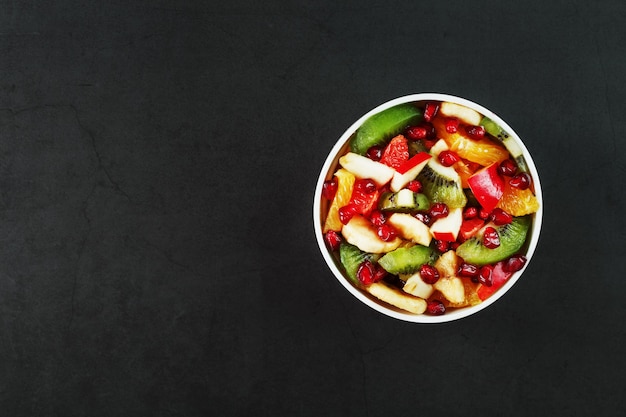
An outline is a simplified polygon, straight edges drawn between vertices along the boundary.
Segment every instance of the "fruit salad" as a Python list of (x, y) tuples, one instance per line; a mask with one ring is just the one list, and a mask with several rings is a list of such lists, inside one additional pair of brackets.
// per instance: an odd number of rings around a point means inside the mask
[(335, 170), (327, 175), (322, 187), (322, 209), (321, 226), (325, 244), (351, 285), (399, 311), (415, 314), (442, 315), (451, 310), (478, 305), (491, 297), (527, 262), (528, 241), (535, 215), (540, 209), (540, 201), (535, 192), (535, 183), (520, 145), (499, 123), (469, 107), (454, 102), (433, 100), (398, 104), (370, 116), (359, 126), (340, 153)]

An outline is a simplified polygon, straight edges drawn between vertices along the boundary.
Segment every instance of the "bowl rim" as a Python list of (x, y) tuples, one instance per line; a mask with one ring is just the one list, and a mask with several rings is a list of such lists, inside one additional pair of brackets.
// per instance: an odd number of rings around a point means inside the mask
[[(497, 301), (515, 285), (530, 263), (538, 244), (543, 217), (543, 198), (541, 185), (537, 169), (533, 159), (521, 138), (505, 121), (492, 111), (475, 102), (458, 96), (442, 93), (415, 93), (398, 97), (385, 102), (370, 110), (353, 123), (339, 138), (327, 156), (318, 177), (314, 194), (313, 213), (314, 231), (319, 248), (327, 265), (341, 285), (356, 298), (364, 304), (386, 316), (413, 323), (441, 323), (450, 322), (473, 315), (485, 309)], [(527, 261), (521, 270), (515, 272), (501, 288), (488, 298), (475, 306), (465, 307), (448, 311), (444, 315), (434, 316), (424, 314), (418, 315), (393, 308), (370, 296), (350, 283), (338, 266), (337, 261), (328, 249), (323, 237), (322, 230), (321, 196), (324, 181), (332, 175), (331, 168), (337, 164), (338, 155), (347, 145), (351, 137), (367, 118), (382, 111), (407, 102), (445, 101), (457, 103), (473, 109), (495, 121), (512, 136), (521, 149), (524, 159), (533, 179), (536, 197), (539, 203), (539, 210), (534, 213), (526, 255)]]

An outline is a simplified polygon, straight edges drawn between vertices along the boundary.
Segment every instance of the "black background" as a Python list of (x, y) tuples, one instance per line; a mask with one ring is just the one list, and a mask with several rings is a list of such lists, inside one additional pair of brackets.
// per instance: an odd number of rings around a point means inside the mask
[[(0, 1), (0, 414), (9, 416), (416, 415), (524, 415), (611, 416), (624, 414), (625, 330), (624, 204), (625, 145), (626, 3), (619, 1), (348, 1), (59, 1)], [(368, 110), (392, 98), (416, 92), (446, 92), (476, 101), (503, 117), (526, 142), (541, 175), (544, 197), (544, 223), (539, 247), (523, 278), (498, 302), (471, 318), (443, 325), (417, 325), (386, 318), (356, 301), (335, 280), (319, 253), (313, 234), (312, 208), (314, 185), (328, 150), (347, 127)]]

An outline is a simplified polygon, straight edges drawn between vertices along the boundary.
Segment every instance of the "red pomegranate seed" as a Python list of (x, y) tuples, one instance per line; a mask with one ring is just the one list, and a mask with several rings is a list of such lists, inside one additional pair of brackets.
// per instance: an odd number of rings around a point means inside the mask
[(348, 223), (356, 213), (357, 212), (357, 208), (354, 204), (349, 204), (340, 208), (339, 207), (338, 213), (340, 221), (344, 225)]
[(424, 282), (430, 284), (435, 284), (438, 280), (440, 276), (438, 270), (433, 266), (428, 264), (424, 264), (420, 267), (419, 272), (421, 277)]
[(372, 224), (376, 226), (380, 226), (384, 224), (386, 221), (386, 217), (384, 213), (376, 209), (374, 209), (371, 214), (370, 216), (370, 220)]
[(433, 220), (446, 217), (449, 213), (449, 211), (448, 206), (444, 203), (438, 202), (436, 203), (435, 203), (430, 207), (429, 214), (432, 220)]
[(510, 224), (512, 221), (512, 216), (508, 213), (500, 208), (496, 208), (490, 213), (490, 218), (494, 223), (495, 224), (499, 226), (500, 225)]
[(328, 200), (333, 200), (338, 188), (338, 182), (337, 180), (334, 176), (333, 178), (324, 182), (322, 190), (322, 196)]
[(444, 303), (439, 300), (433, 300), (428, 302), (427, 306), (427, 310), (426, 310), (428, 314), (437, 316), (445, 314), (446, 309)]
[(469, 220), (477, 217), (478, 215), (478, 209), (475, 207), (468, 207), (464, 210), (463, 215), (464, 219)]
[(485, 265), (480, 268), (478, 276), (478, 281), (483, 285), (488, 286), (486, 287), (491, 287), (493, 283), (493, 279), (492, 274), (494, 267), (490, 265)]
[(397, 231), (391, 226), (387, 224), (383, 224), (380, 226), (378, 226), (377, 230), (377, 234), (380, 238), (382, 240), (387, 242), (390, 241), (394, 240), (397, 236)]
[(407, 137), (413, 141), (431, 139), (435, 138), (436, 132), (434, 126), (430, 123), (425, 122), (418, 125), (409, 127), (405, 132)]
[(490, 249), (494, 249), (500, 246), (500, 241), (498, 233), (495, 228), (490, 226), (486, 227), (484, 232), (482, 241), (484, 246)]
[(461, 243), (458, 241), (454, 241), (456, 242), (450, 242), (449, 249), (452, 250), (456, 251), (456, 250), (460, 245)]
[(408, 183), (407, 188), (412, 191), (412, 192), (417, 193), (421, 192), (423, 187), (421, 182), (418, 180), (413, 180)]
[(451, 133), (456, 133), (459, 129), (459, 119), (453, 118), (455, 117), (451, 117), (447, 119), (446, 120), (445, 124), (446, 130), (446, 132)]
[(478, 140), (482, 139), (485, 135), (485, 128), (482, 126), (467, 126), (466, 129), (467, 134), (473, 139)]
[(449, 250), (450, 247), (449, 242), (440, 240), (435, 240), (435, 245), (438, 251), (442, 253), (443, 253)]
[(329, 230), (325, 235), (325, 240), (329, 247), (334, 251), (338, 250), (340, 245), (342, 241), (341, 235), (335, 231), (331, 230)]
[(425, 106), (424, 113), (423, 117), (425, 121), (430, 122), (435, 117), (438, 112), (439, 108), (439, 103), (433, 102), (427, 102)]
[(473, 277), (477, 276), (479, 271), (477, 266), (472, 264), (466, 263), (465, 262), (460, 265), (458, 270), (457, 273), (459, 276), (466, 277)]
[(513, 160), (511, 159), (506, 159), (499, 164), (498, 168), (498, 172), (502, 175), (512, 177), (510, 176), (516, 175), (515, 174), (517, 170), (517, 166)]
[(374, 282), (375, 270), (373, 263), (369, 260), (364, 260), (359, 266), (357, 270), (357, 277), (359, 281), (365, 285), (369, 285)]
[(431, 224), (432, 220), (431, 216), (428, 214), (423, 212), (419, 212), (414, 215), (415, 219), (416, 218), (426, 225), (428, 225), (427, 226)]
[(388, 274), (388, 272), (383, 268), (379, 265), (376, 265), (375, 270), (374, 277), (374, 281), (377, 282), (385, 278)]
[(520, 255), (514, 255), (507, 260), (503, 266), (504, 271), (509, 272), (516, 272), (522, 269), (525, 264), (526, 264), (527, 260), (526, 256)]
[(381, 146), (376, 145), (369, 148), (366, 153), (366, 156), (372, 160), (377, 161), (381, 159), (383, 152), (383, 147)]
[(453, 165), (461, 159), (459, 157), (455, 152), (447, 150), (443, 150), (438, 156), (439, 162), (444, 166), (449, 167)]
[(513, 187), (522, 190), (529, 188), (531, 182), (531, 178), (529, 174), (524, 172), (523, 172), (516, 175), (510, 180), (509, 179), (509, 184)]

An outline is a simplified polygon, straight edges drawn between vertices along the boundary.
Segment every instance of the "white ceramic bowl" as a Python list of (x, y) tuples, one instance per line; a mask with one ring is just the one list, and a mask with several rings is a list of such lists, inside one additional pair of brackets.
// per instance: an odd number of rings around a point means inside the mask
[[(531, 156), (521, 139), (507, 123), (494, 113), (480, 105), (466, 99), (450, 95), (435, 93), (419, 93), (396, 98), (377, 107), (365, 114), (344, 132), (330, 151), (322, 168), (316, 186), (313, 208), (313, 216), (315, 232), (319, 248), (328, 266), (342, 286), (358, 300), (377, 311), (393, 318), (418, 323), (440, 323), (460, 319), (476, 313), (484, 309), (498, 300), (518, 281), (529, 264), (537, 246), (542, 222), (543, 210), (543, 203), (541, 187), (537, 171)], [(541, 206), (534, 216), (527, 240), (526, 263), (522, 269), (514, 273), (505, 284), (492, 295), (480, 304), (474, 306), (448, 310), (445, 314), (437, 316), (424, 314), (417, 315), (397, 309), (375, 298), (352, 285), (342, 271), (342, 266), (329, 250), (324, 240), (322, 231), (324, 219), (330, 203), (322, 198), (322, 190), (324, 182), (332, 177), (337, 168), (339, 157), (347, 152), (350, 139), (366, 119), (386, 109), (403, 103), (424, 102), (430, 101), (444, 101), (457, 103), (473, 109), (495, 121), (515, 139), (522, 150), (529, 171), (533, 179), (535, 194)]]

